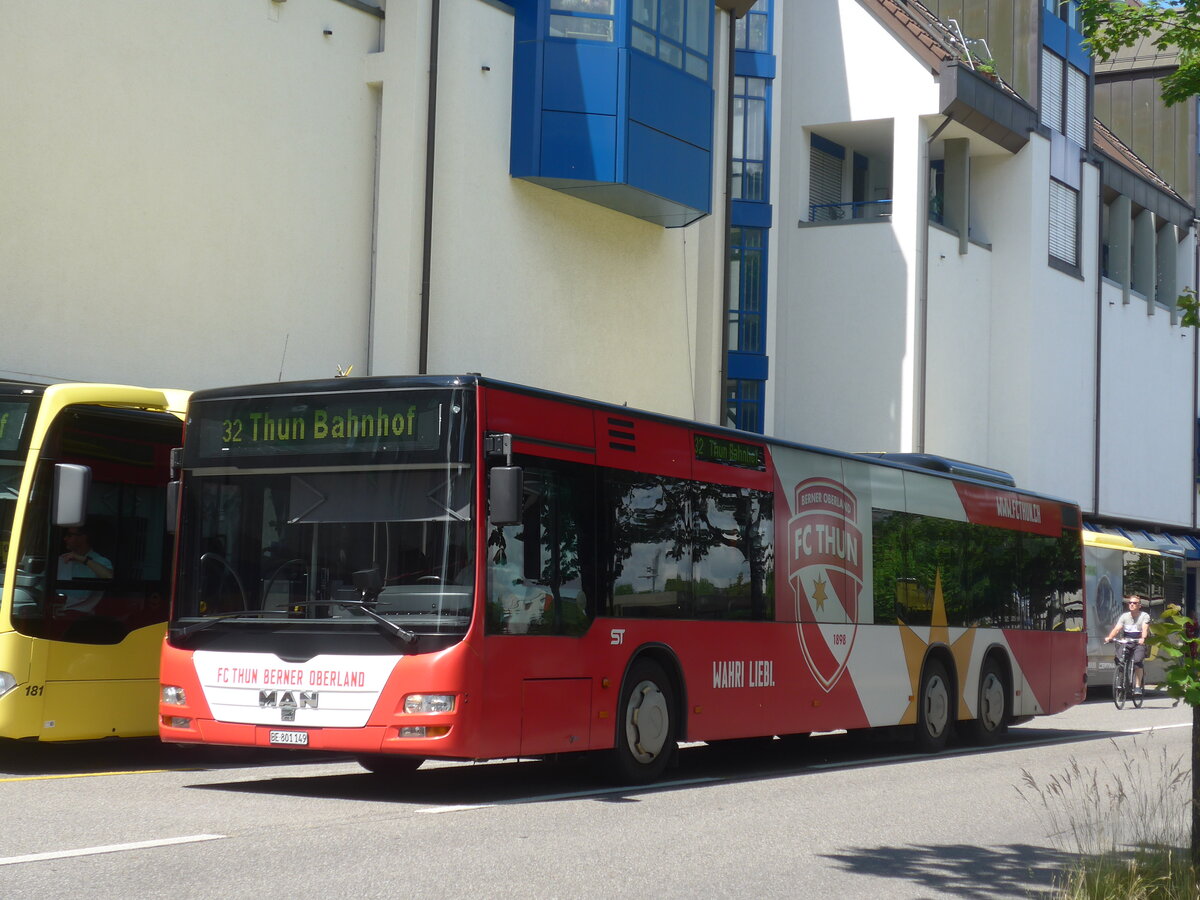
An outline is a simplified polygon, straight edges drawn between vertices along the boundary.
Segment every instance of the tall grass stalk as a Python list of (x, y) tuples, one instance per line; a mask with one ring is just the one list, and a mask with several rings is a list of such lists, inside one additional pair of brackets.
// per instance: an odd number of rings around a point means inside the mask
[(1163, 748), (1150, 753), (1142, 736), (1118, 744), (1114, 739), (1114, 763), (1086, 769), (1073, 757), (1064, 771), (1040, 781), (1025, 768), (1016, 792), (1037, 809), (1048, 830), (1048, 837), (1058, 849), (1077, 856), (1079, 862), (1065, 873), (1055, 888), (1060, 900), (1196, 900), (1198, 884), (1189, 862), (1191, 775), (1183, 757), (1173, 757)]

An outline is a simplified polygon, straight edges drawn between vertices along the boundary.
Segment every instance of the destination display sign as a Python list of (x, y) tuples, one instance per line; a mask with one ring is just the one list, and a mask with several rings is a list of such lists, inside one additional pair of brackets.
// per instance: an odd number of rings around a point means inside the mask
[(765, 469), (765, 453), (763, 447), (698, 433), (694, 437), (695, 458), (700, 461), (761, 470)]
[(11, 401), (5, 400), (0, 402), (0, 453), (15, 453), (20, 449), (21, 439), (24, 433), (26, 421), (29, 415), (30, 405), (27, 401)]
[(224, 459), (289, 455), (394, 454), (438, 450), (448, 427), (451, 396), (445, 392), (415, 391), (380, 391), (203, 401), (192, 405), (189, 415), (185, 457), (208, 462)]

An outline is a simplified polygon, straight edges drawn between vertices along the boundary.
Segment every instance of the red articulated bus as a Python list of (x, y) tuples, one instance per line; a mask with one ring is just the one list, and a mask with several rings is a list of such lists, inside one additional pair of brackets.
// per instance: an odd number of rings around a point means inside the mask
[(1001, 473), (941, 459), (839, 453), (473, 376), (339, 379), (206, 390), (191, 396), (182, 462), (175, 590), (161, 667), (160, 734), (167, 741), (350, 752), (373, 772), (411, 772), (425, 759), (480, 760), (594, 751), (622, 783), (648, 783), (663, 774), (679, 743), (909, 725), (922, 749), (938, 751), (956, 728), (980, 743), (996, 741), (1008, 723), (1066, 709), (1085, 695), (1086, 633), (1083, 628), (1080, 510), (1070, 503), (1017, 490)]

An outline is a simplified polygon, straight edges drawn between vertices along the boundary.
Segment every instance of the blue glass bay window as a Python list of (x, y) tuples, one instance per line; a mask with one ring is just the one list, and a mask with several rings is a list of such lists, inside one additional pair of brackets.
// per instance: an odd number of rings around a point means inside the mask
[(712, 85), (712, 42), (714, 7), (712, 0), (517, 0), (510, 174), (667, 227), (686, 225), (711, 211), (714, 96)]

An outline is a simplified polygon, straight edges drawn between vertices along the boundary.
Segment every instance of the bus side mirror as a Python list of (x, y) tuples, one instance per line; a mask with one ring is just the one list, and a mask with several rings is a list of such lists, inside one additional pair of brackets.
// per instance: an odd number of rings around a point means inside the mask
[(166, 518), (166, 531), (171, 534), (176, 533), (176, 526), (178, 519), (180, 491), (181, 482), (177, 479), (169, 481), (167, 485), (165, 514)]
[(489, 520), (494, 525), (516, 525), (522, 521), (523, 471), (521, 467), (504, 466), (490, 469), (489, 502)]
[(90, 467), (76, 464), (59, 463), (55, 465), (54, 478), (53, 524), (62, 527), (77, 527), (85, 524), (88, 495), (90, 489), (91, 473)]

